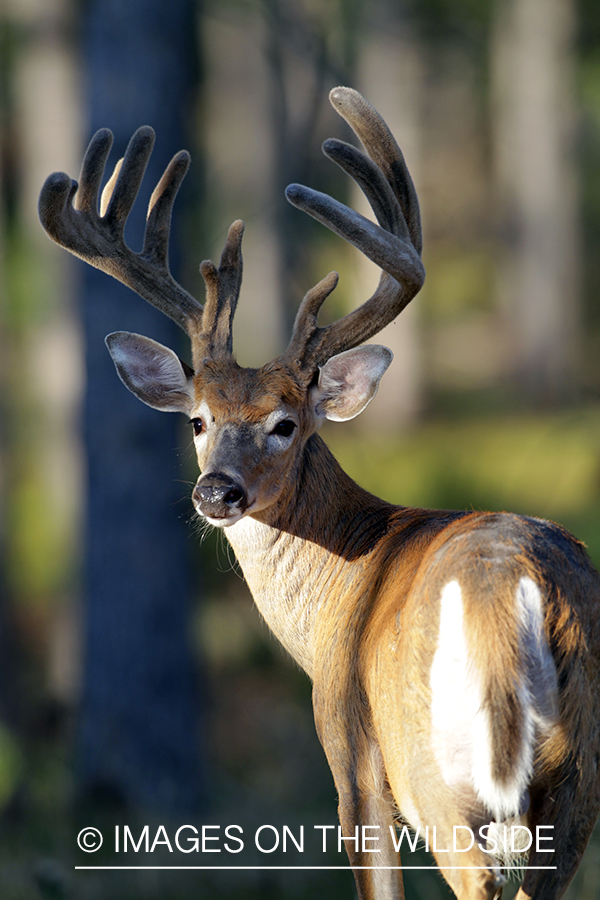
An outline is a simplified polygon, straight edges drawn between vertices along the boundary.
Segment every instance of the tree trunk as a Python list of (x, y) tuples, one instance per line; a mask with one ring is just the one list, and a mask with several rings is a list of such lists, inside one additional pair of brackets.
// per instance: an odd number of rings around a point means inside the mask
[(574, 161), (572, 150), (572, 114), (574, 17), (573, 0), (513, 0), (498, 4), (492, 55), (495, 144), (503, 257), (500, 261), (500, 295), (509, 321), (513, 376), (529, 399), (547, 401), (568, 395), (578, 354), (580, 319), (578, 284), (579, 235)]
[[(190, 642), (190, 597), (188, 501), (177, 452), (181, 439), (177, 416), (161, 416), (138, 402), (118, 380), (103, 342), (106, 333), (122, 329), (143, 333), (177, 349), (180, 334), (174, 324), (116, 282), (86, 266), (84, 273), (83, 309), (88, 380), (85, 404), (85, 440), (88, 464), (88, 490), (84, 680), (80, 726), (80, 773), (84, 791), (107, 792), (118, 799), (168, 813), (195, 809), (201, 795), (198, 730), (198, 695)], [(106, 125), (116, 134), (111, 163), (121, 156), (135, 127), (150, 123), (157, 131), (157, 140), (141, 193), (129, 220), (128, 239), (134, 250), (140, 249), (148, 197), (173, 153), (190, 143), (185, 124), (190, 118), (196, 77), (194, 0), (88, 0), (84, 37), (91, 132)], [(172, 232), (172, 266), (177, 271), (178, 215), (176, 210)]]
[[(368, 100), (379, 109), (406, 158), (409, 170), (418, 190), (419, 180), (417, 166), (421, 149), (420, 113), (423, 102), (423, 48), (408, 21), (386, 15), (383, 21), (378, 21), (362, 44), (358, 86)], [(380, 384), (376, 403), (370, 405), (358, 422), (358, 427), (366, 431), (393, 432), (414, 422), (423, 407), (423, 394), (421, 350), (422, 338), (419, 323), (419, 302), (418, 298), (377, 335), (376, 341), (388, 347), (394, 352), (394, 368)], [(376, 288), (380, 272), (363, 254), (356, 254), (357, 273), (355, 293), (350, 307), (355, 308), (366, 300)], [(360, 188), (355, 187), (352, 205), (366, 216), (373, 219), (373, 214)]]

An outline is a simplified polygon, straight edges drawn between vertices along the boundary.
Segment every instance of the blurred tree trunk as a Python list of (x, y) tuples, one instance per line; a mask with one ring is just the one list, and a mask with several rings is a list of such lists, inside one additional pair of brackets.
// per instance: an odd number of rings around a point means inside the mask
[[(6, 572), (7, 546), (6, 524), (7, 520), (7, 501), (8, 441), (7, 429), (8, 417), (9, 376), (8, 337), (6, 325), (8, 293), (5, 265), (6, 255), (5, 246), (6, 224), (4, 157), (6, 150), (4, 127), (0, 132), (0, 217), (0, 653), (3, 659), (12, 657), (8, 613), (9, 598)], [(11, 698), (12, 691), (7, 666), (3, 665), (0, 680), (0, 721), (8, 717), (14, 720)], [(8, 74), (4, 65), (0, 71), (0, 123), (4, 124), (8, 115), (6, 99), (8, 90), (6, 82)], [(2, 12), (0, 12), (0, 52), (4, 49), (8, 39), (7, 32), (7, 23)]]
[[(84, 790), (106, 793), (118, 799), (162, 811), (180, 812), (197, 808), (202, 787), (198, 734), (198, 696), (190, 640), (190, 594), (188, 500), (177, 451), (181, 438), (179, 417), (161, 415), (138, 402), (119, 382), (103, 342), (107, 333), (121, 329), (141, 332), (177, 349), (181, 334), (173, 323), (113, 280), (88, 267), (84, 271), (84, 314), (88, 382), (85, 403), (85, 440), (88, 464), (88, 489), (84, 671), (80, 734), (80, 774)], [(141, 193), (130, 218), (128, 240), (134, 249), (140, 249), (148, 198), (173, 153), (189, 144), (192, 130), (186, 128), (192, 113), (197, 76), (195, 0), (89, 0), (85, 7), (84, 54), (87, 61), (89, 132), (106, 125), (115, 133), (112, 165), (123, 153), (134, 128), (147, 123), (156, 128), (157, 140)], [(178, 215), (176, 208), (171, 241), (171, 265), (177, 273)]]
[[(317, 124), (322, 110), (327, 104), (328, 89), (334, 84), (353, 84), (356, 65), (359, 16), (357, 6), (350, 0), (343, 0), (319, 9), (300, 4), (291, 4), (283, 0), (261, 0), (266, 24), (265, 48), (268, 71), (268, 104), (273, 165), (272, 189), (273, 229), (277, 256), (278, 292), (283, 312), (283, 325), (285, 340), (289, 339), (301, 295), (311, 286), (307, 283), (309, 235), (312, 228), (310, 220), (302, 217), (285, 199), (285, 188), (292, 182), (314, 184), (312, 163), (319, 149)], [(328, 18), (336, 10), (335, 29), (342, 37), (338, 47), (332, 44)]]
[(563, 397), (572, 389), (574, 369), (579, 347), (580, 305), (578, 278), (579, 240), (576, 181), (573, 153), (574, 26), (575, 16), (574, 0), (508, 0), (496, 3), (496, 17), (492, 56), (495, 146), (503, 256), (500, 262), (499, 289), (509, 322), (513, 375), (526, 395), (532, 400), (545, 401)]
[[(419, 186), (418, 164), (422, 139), (420, 118), (424, 101), (423, 84), (424, 80), (423, 47), (419, 36), (406, 17), (386, 3), (379, 12), (361, 45), (357, 87), (382, 114), (401, 148), (418, 192)], [(423, 398), (421, 347), (422, 337), (419, 325), (419, 300), (409, 305), (400, 316), (377, 335), (376, 341), (388, 347), (395, 353), (393, 367), (380, 384), (376, 403), (372, 403), (358, 421), (358, 426), (364, 430), (374, 428), (381, 432), (390, 432), (414, 422), (422, 408)], [(363, 255), (358, 254), (354, 307), (365, 301), (376, 288), (379, 276), (377, 268)], [(361, 190), (357, 186), (353, 192), (353, 206), (368, 217), (373, 218), (373, 214)]]
[[(81, 472), (77, 422), (81, 383), (79, 335), (74, 312), (71, 259), (56, 250), (44, 234), (37, 215), (37, 198), (42, 181), (52, 169), (75, 166), (79, 140), (79, 113), (77, 68), (73, 48), (72, 6), (69, 0), (58, 0), (50, 6), (39, 0), (26, 4), (6, 4), (0, 13), (2, 28), (1, 116), (3, 160), (6, 168), (2, 194), (5, 214), (10, 221), (7, 231), (6, 283), (1, 286), (4, 347), (0, 351), (3, 382), (2, 415), (7, 454), (6, 484), (7, 518), (5, 572), (11, 604), (9, 615), (12, 643), (26, 649), (25, 655), (29, 690), (19, 697), (19, 666), (10, 661), (12, 701), (25, 720), (40, 715), (49, 699), (67, 704), (73, 700), (75, 651), (59, 652), (59, 644), (73, 618), (74, 568), (79, 527)], [(39, 434), (44, 433), (43, 462), (40, 458)]]
[[(314, 234), (321, 245), (331, 239), (283, 199), (285, 187), (293, 181), (317, 186), (317, 178), (325, 177), (334, 184), (337, 172), (331, 165), (319, 173), (319, 128), (324, 112), (330, 117), (327, 101), (328, 90), (335, 84), (347, 84), (361, 89), (372, 103), (385, 110), (391, 130), (414, 150), (418, 139), (416, 106), (419, 102), (420, 71), (413, 45), (415, 40), (399, 10), (385, 3), (381, 9), (364, 11), (352, 0), (342, 0), (316, 11), (298, 3), (293, 7), (284, 0), (262, 0), (266, 24), (266, 55), (268, 67), (268, 97), (273, 165), (273, 228), (278, 264), (278, 290), (284, 313), (285, 337), (290, 335), (300, 296), (308, 289), (309, 255), (317, 257)], [(413, 419), (421, 407), (419, 353), (415, 314), (412, 308), (386, 329), (381, 339), (396, 351), (396, 377), (383, 380), (377, 405), (373, 404), (358, 427), (394, 428)], [(348, 293), (352, 309), (365, 301), (377, 285), (379, 274), (375, 266), (354, 250), (350, 257), (356, 276), (353, 287), (348, 277), (340, 288)], [(373, 214), (361, 191), (345, 177), (340, 188), (349, 192), (345, 199), (373, 219)], [(334, 7), (338, 43), (332, 42), (328, 19)], [(345, 128), (334, 115), (333, 130)], [(334, 191), (341, 200), (339, 185)], [(332, 190), (321, 183), (321, 189)]]

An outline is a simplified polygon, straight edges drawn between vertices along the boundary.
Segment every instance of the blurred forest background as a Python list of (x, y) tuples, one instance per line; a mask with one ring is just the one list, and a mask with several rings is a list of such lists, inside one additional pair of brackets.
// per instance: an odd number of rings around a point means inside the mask
[[(419, 298), (380, 338), (396, 355), (376, 401), (354, 424), (329, 428), (325, 436), (347, 470), (366, 487), (398, 503), (444, 507), (510, 509), (558, 519), (586, 542), (597, 565), (600, 557), (600, 2), (594, 0), (172, 0), (0, 0), (0, 892), (3, 900), (173, 898), (353, 896), (350, 872), (82, 872), (74, 866), (115, 863), (109, 845), (115, 824), (175, 828), (182, 824), (240, 824), (248, 835), (265, 822), (294, 829), (336, 823), (334, 787), (314, 732), (308, 680), (289, 662), (260, 621), (221, 535), (200, 536), (188, 500), (196, 475), (190, 436), (183, 422), (145, 408), (121, 387), (103, 344), (104, 335), (120, 328), (147, 334), (187, 354), (181, 335), (144, 302), (50, 244), (37, 221), (37, 197), (44, 178), (57, 169), (76, 177), (86, 142), (97, 127), (115, 131), (114, 163), (136, 126), (150, 123), (157, 131), (156, 149), (128, 230), (130, 245), (140, 247), (145, 204), (167, 161), (180, 147), (190, 148), (194, 162), (175, 209), (172, 266), (184, 286), (201, 297), (200, 259), (218, 256), (229, 222), (245, 219), (245, 275), (234, 340), (240, 362), (259, 365), (282, 350), (302, 294), (332, 268), (342, 275), (326, 314), (336, 316), (364, 300), (378, 279), (375, 266), (284, 202), (283, 189), (291, 180), (307, 183), (363, 208), (361, 199), (319, 151), (325, 136), (351, 137), (327, 103), (328, 90), (341, 82), (357, 87), (382, 112), (404, 151), (422, 203), (427, 281)], [(156, 853), (121, 856), (121, 864), (342, 864), (337, 854), (259, 855), (250, 842), (240, 857)], [(567, 897), (594, 900), (600, 895), (600, 840), (596, 835)], [(437, 873), (406, 873), (411, 900), (449, 896)], [(105, 830), (105, 848), (93, 857), (77, 850), (76, 833), (89, 824)]]

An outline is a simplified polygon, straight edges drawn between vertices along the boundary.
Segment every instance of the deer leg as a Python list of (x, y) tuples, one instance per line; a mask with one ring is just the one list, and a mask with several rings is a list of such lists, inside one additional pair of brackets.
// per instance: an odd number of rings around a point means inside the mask
[[(529, 827), (534, 837), (528, 861), (528, 870), (515, 900), (558, 900), (565, 892), (579, 866), (598, 815), (600, 785), (595, 781), (595, 771), (587, 773), (589, 777), (572, 785), (575, 779), (565, 780), (557, 790), (547, 791), (542, 799), (534, 798), (531, 806)], [(541, 840), (536, 839), (539, 826)], [(551, 848), (555, 852), (543, 852)]]
[(355, 798), (340, 795), (339, 816), (342, 834), (356, 883), (359, 900), (404, 900), (400, 855), (394, 850), (388, 826), (393, 825), (390, 806), (386, 798), (371, 796)]
[(372, 744), (347, 769), (339, 766), (339, 744), (337, 760), (331, 765), (339, 797), (338, 811), (342, 837), (355, 878), (359, 900), (404, 900), (400, 855), (394, 848), (392, 837), (394, 826), (394, 808), (392, 796), (387, 782), (381, 754), (377, 745)]
[(487, 833), (479, 830), (485, 822), (474, 796), (470, 799), (467, 791), (462, 795), (456, 795), (439, 785), (433, 792), (427, 792), (426, 780), (420, 783), (421, 790), (412, 796), (421, 823), (421, 834), (425, 839), (427, 849), (432, 853), (443, 877), (459, 900), (499, 900), (506, 880), (501, 864), (488, 851), (486, 845)]
[(439, 865), (441, 873), (459, 900), (500, 900), (502, 893), (502, 888), (506, 880), (502, 874), (500, 867), (493, 865), (488, 855), (476, 849), (474, 851), (443, 854), (434, 854)]
[(543, 866), (543, 869), (528, 868), (522, 884), (514, 900), (556, 900), (563, 896), (579, 865), (585, 848), (574, 851), (570, 846), (563, 849), (558, 849), (556, 853), (550, 855), (550, 862), (547, 854), (532, 852), (528, 861), (528, 866)]

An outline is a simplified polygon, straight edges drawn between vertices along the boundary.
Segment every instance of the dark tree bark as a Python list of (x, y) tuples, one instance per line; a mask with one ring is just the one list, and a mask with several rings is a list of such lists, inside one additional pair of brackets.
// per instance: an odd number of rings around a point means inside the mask
[[(174, 325), (124, 287), (92, 269), (84, 269), (83, 307), (88, 381), (85, 403), (85, 440), (88, 462), (88, 492), (84, 680), (80, 724), (80, 774), (84, 793), (101, 790), (122, 801), (172, 813), (195, 809), (202, 795), (198, 732), (198, 693), (189, 636), (190, 590), (187, 486), (183, 482), (177, 449), (182, 440), (177, 416), (163, 416), (139, 403), (119, 382), (103, 342), (106, 334), (119, 329), (144, 333), (176, 349), (182, 335)], [(137, 126), (150, 123), (157, 131), (157, 141), (140, 194), (128, 223), (127, 240), (134, 249), (140, 249), (148, 198), (172, 154), (190, 143), (185, 124), (189, 121), (196, 78), (194, 0), (87, 0), (84, 25), (84, 57), (87, 63), (89, 132), (108, 125), (116, 136), (111, 162), (122, 156), (129, 138)], [(172, 233), (171, 265), (177, 274), (177, 208)]]

